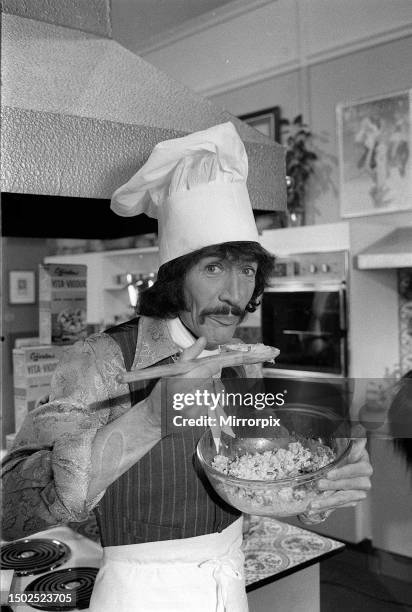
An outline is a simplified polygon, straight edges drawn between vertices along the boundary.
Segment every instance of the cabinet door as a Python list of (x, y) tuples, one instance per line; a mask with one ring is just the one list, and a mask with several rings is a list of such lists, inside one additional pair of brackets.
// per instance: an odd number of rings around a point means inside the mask
[(389, 439), (372, 439), (370, 443), (370, 452), (374, 473), (372, 480), (372, 488), (370, 493), (371, 501), (372, 542), (375, 547), (383, 550), (412, 558), (412, 475), (411, 468), (407, 466), (406, 459), (394, 451), (393, 441)]

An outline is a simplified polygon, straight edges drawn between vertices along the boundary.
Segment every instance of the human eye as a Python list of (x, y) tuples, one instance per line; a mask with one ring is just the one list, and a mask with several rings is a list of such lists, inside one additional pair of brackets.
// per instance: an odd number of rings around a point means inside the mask
[(205, 269), (207, 273), (214, 275), (218, 274), (223, 271), (223, 267), (220, 263), (216, 262), (214, 262), (206, 264)]
[(242, 272), (245, 276), (253, 278), (256, 276), (256, 269), (252, 266), (245, 266), (242, 268)]

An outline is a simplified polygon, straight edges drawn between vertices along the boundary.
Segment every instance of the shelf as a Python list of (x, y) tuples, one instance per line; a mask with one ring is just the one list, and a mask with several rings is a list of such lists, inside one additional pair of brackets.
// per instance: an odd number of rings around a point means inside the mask
[(350, 227), (348, 222), (342, 221), (335, 223), (330, 223), (268, 230), (264, 230), (260, 238), (260, 244), (269, 251), (278, 256), (282, 256), (292, 254), (307, 253), (332, 252), (349, 250), (350, 240), (349, 231)]
[(106, 251), (93, 251), (78, 253), (64, 254), (48, 256), (44, 259), (45, 263), (61, 263), (72, 260), (77, 262), (77, 260), (83, 260), (93, 258), (100, 258), (125, 256), (136, 255), (141, 255), (153, 253), (158, 253), (158, 246), (152, 246), (150, 247), (135, 248)]
[(132, 248), (127, 249), (123, 249), (108, 251), (100, 251), (104, 256), (115, 257), (125, 255), (137, 255), (142, 254), (155, 253), (159, 250), (158, 246), (152, 246), (148, 247)]

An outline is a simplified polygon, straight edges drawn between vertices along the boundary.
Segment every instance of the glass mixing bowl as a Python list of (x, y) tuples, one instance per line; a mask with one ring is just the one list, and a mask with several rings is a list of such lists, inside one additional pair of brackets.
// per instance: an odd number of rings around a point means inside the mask
[[(342, 425), (342, 419), (328, 409), (302, 405), (289, 405), (285, 408), (276, 410), (272, 414), (279, 418), (281, 426), (276, 438), (248, 437), (232, 437), (222, 432), (220, 448), (218, 454), (210, 428), (203, 434), (197, 445), (197, 456), (213, 488), (226, 502), (245, 513), (273, 517), (283, 517), (304, 513), (315, 499), (330, 495), (330, 491), (320, 491), (317, 486), (320, 479), (325, 477), (331, 469), (344, 463), (352, 446), (352, 442), (344, 435), (345, 429)], [(211, 466), (217, 454), (233, 459), (246, 453), (260, 453), (288, 447), (288, 443), (297, 440), (309, 448), (314, 439), (331, 448), (336, 456), (332, 462), (313, 472), (275, 480), (250, 480), (227, 475)]]

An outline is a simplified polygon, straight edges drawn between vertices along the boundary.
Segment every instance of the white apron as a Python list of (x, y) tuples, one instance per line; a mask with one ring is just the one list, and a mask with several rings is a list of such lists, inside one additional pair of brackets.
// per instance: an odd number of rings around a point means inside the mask
[(90, 612), (153, 612), (247, 612), (248, 608), (244, 578), (244, 556), (241, 550), (242, 536), (242, 516), (222, 532), (190, 538), (130, 545), (105, 547), (102, 566), (97, 576), (89, 608)]

